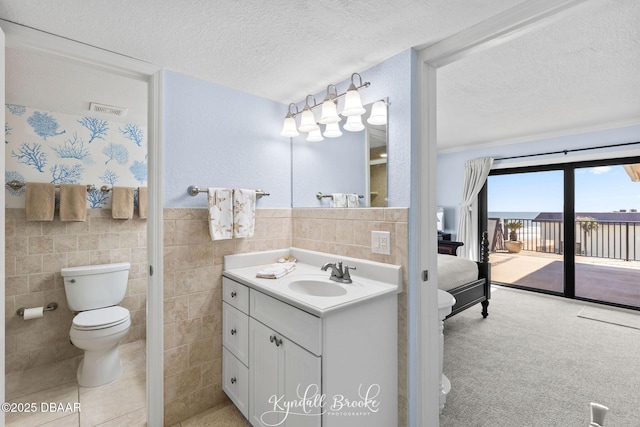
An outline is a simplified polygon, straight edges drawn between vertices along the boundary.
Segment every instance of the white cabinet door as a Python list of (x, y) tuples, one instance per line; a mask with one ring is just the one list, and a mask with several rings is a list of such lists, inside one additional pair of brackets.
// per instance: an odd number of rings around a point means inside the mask
[(278, 397), (278, 347), (270, 340), (274, 333), (268, 328), (251, 317), (249, 323), (249, 388), (250, 392), (249, 401), (249, 421), (253, 426), (278, 425), (281, 419), (281, 414), (274, 407), (273, 399)]
[(322, 402), (321, 397), (322, 393), (321, 384), (321, 358), (316, 356), (294, 343), (283, 338), (282, 343), (279, 347), (279, 361), (281, 368), (280, 377), (281, 383), (284, 387), (281, 392), (286, 402), (294, 402), (299, 403), (304, 401), (304, 406), (294, 407), (281, 425), (291, 427), (320, 427), (321, 423)]
[[(251, 317), (249, 326), (250, 332), (250, 422), (255, 426), (270, 426), (277, 425), (293, 427), (319, 427), (321, 423), (321, 409), (320, 403), (321, 389), (321, 359)], [(302, 407), (301, 403), (306, 395), (308, 399)]]

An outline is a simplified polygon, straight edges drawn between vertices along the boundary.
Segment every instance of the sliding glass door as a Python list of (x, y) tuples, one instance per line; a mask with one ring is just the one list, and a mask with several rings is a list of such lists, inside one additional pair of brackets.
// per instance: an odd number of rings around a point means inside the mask
[(640, 164), (612, 164), (599, 166), (575, 168), (575, 209), (576, 213), (575, 230), (576, 243), (575, 262), (575, 297), (625, 305), (640, 307), (640, 212)]
[(552, 170), (489, 176), (487, 184), (488, 188), (488, 206), (489, 230), (493, 231), (489, 237), (493, 281), (561, 294), (564, 290), (564, 270), (562, 253), (563, 245), (563, 171)]
[(486, 185), (487, 222), (480, 227), (489, 231), (490, 255), (493, 281), (532, 290), (627, 307), (640, 308), (640, 158), (631, 158), (511, 169), (493, 170)]

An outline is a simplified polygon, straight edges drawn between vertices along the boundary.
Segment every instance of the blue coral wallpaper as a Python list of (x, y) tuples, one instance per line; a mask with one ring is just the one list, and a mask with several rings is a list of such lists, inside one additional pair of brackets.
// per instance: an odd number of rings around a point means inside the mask
[[(90, 115), (80, 116), (41, 110), (7, 103), (5, 115), (5, 183), (15, 179), (24, 182), (38, 182), (86, 184), (93, 184), (98, 190), (87, 194), (88, 208), (110, 208), (110, 192), (102, 192), (98, 189), (103, 185), (113, 186), (138, 187), (147, 185), (147, 150), (146, 129), (136, 124), (103, 120)], [(7, 208), (23, 208), (25, 188), (14, 190), (5, 186)]]

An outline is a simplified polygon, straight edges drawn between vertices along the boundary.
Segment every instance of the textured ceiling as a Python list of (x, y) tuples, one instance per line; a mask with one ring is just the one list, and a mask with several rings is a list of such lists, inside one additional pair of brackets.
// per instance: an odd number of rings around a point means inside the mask
[[(278, 0), (267, 2), (192, 0), (134, 0), (76, 0), (27, 2), (23, 0), (3, 0), (0, 4), (1, 18), (149, 62), (188, 75), (284, 103), (301, 101), (306, 94), (320, 92), (329, 84), (345, 80), (353, 71), (361, 71), (411, 47), (434, 43), (519, 4), (524, 0), (403, 0), (392, 2), (380, 0), (360, 1), (336, 0), (308, 1)], [(640, 3), (636, 0), (590, 0), (564, 17), (507, 43), (442, 68), (438, 77), (439, 149), (446, 149), (518, 139), (575, 127), (596, 126), (632, 118), (640, 121), (639, 101)], [(126, 101), (113, 100), (114, 105), (126, 105)]]
[(487, 145), (530, 139), (535, 135), (560, 134), (566, 131), (605, 129), (631, 123), (640, 124), (640, 0), (599, 0), (585, 3), (564, 16), (511, 41), (441, 68), (438, 73), (438, 129), (439, 147), (453, 149), (471, 145)]

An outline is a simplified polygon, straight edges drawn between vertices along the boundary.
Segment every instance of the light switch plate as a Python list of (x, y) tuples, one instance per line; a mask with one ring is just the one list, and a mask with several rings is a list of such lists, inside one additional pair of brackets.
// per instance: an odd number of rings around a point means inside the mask
[(391, 249), (390, 232), (386, 231), (372, 231), (372, 242), (371, 249), (373, 253), (376, 253), (390, 255), (391, 253)]

